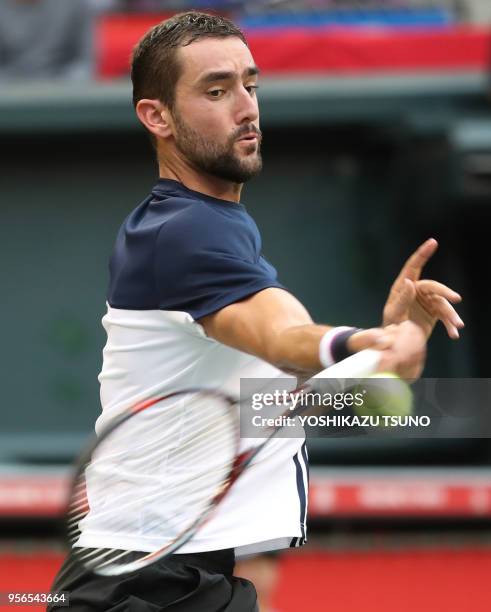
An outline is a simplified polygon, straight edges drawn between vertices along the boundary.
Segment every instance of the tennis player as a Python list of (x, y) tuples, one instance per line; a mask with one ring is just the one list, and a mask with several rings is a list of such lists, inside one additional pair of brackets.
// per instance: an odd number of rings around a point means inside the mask
[[(190, 387), (218, 388), (237, 395), (240, 377), (274, 377), (281, 371), (304, 378), (355, 352), (371, 347), (382, 351), (381, 368), (411, 379), (420, 375), (424, 364), (426, 343), (437, 320), (443, 321), (451, 338), (457, 338), (463, 324), (452, 306), (461, 297), (443, 284), (419, 278), (423, 267), (438, 245), (429, 239), (410, 257), (393, 286), (384, 309), (383, 327), (366, 330), (315, 324), (304, 307), (279, 281), (275, 269), (261, 254), (260, 232), (240, 201), (242, 185), (261, 171), (261, 137), (257, 94), (258, 70), (242, 32), (226, 18), (195, 12), (179, 14), (151, 29), (135, 48), (132, 64), (133, 98), (137, 116), (152, 137), (157, 154), (160, 177), (149, 196), (126, 218), (119, 232), (111, 260), (107, 312), (102, 321), (107, 334), (100, 377), (103, 412), (95, 425), (98, 431), (124, 409), (146, 398)], [(235, 556), (302, 545), (306, 538), (307, 488), (307, 453), (303, 439), (275, 439), (241, 478), (208, 523), (178, 553), (125, 578), (96, 576), (80, 572), (68, 558), (52, 589), (70, 591), (70, 610), (217, 612), (252, 612), (258, 608), (253, 583), (233, 576)], [(84, 538), (94, 546), (149, 552), (155, 544), (147, 523), (128, 531), (106, 524), (95, 515)], [(141, 493), (151, 486), (152, 473), (138, 482)], [(148, 516), (158, 516), (159, 508), (147, 508)]]

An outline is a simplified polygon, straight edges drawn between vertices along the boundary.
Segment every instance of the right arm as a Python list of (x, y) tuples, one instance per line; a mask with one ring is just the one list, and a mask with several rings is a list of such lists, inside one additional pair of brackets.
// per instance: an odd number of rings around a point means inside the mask
[[(247, 353), (252, 354), (274, 365), (280, 369), (302, 376), (310, 376), (323, 369), (319, 354), (319, 348), (322, 337), (332, 328), (328, 325), (315, 324), (305, 308), (293, 295), (282, 289), (276, 288), (268, 288), (223, 308), (217, 312), (204, 317), (199, 321), (208, 336), (222, 343)], [(384, 329), (376, 328), (361, 331), (354, 334), (348, 339), (348, 349), (353, 353), (369, 348), (381, 350), (382, 354), (379, 371), (392, 371), (406, 378), (416, 378), (422, 373), (425, 357), (425, 339), (419, 328), (410, 321)]]

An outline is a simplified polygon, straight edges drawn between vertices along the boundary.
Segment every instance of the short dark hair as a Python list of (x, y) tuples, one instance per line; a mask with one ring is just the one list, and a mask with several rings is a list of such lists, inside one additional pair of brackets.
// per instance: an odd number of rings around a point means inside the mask
[(145, 98), (158, 99), (172, 110), (175, 100), (175, 88), (182, 70), (176, 56), (177, 49), (188, 45), (197, 40), (207, 37), (223, 38), (235, 35), (247, 45), (243, 32), (229, 20), (221, 16), (192, 11), (177, 14), (151, 28), (139, 42), (136, 46), (132, 55), (131, 74), (133, 85), (133, 105), (137, 105), (138, 101)]

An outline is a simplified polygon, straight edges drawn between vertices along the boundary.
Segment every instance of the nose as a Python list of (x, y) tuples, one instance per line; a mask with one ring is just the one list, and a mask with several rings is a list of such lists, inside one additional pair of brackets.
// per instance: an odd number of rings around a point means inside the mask
[(259, 116), (259, 112), (258, 103), (256, 95), (251, 95), (244, 86), (240, 86), (237, 99), (236, 112), (236, 122), (239, 126), (245, 123), (251, 123), (257, 120)]

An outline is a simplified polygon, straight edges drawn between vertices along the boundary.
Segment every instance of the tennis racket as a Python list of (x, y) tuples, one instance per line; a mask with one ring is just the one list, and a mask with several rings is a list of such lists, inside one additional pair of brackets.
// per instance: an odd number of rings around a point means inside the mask
[[(188, 389), (141, 402), (112, 420), (80, 457), (77, 463), (66, 515), (66, 530), (73, 557), (87, 569), (99, 575), (120, 575), (133, 572), (177, 551), (204, 525), (257, 455), (282, 430), (281, 426), (272, 427), (265, 438), (245, 450), (240, 443), (239, 401), (219, 391), (206, 389)], [(366, 349), (323, 371), (296, 390), (293, 396), (318, 390), (345, 391), (357, 383), (356, 379), (371, 376), (377, 369), (381, 353)], [(144, 541), (146, 534), (152, 534), (151, 552), (120, 549), (125, 534), (137, 533)], [(308, 410), (308, 403), (298, 402), (280, 409), (290, 418)], [(110, 536), (104, 540), (104, 547), (100, 547), (100, 534), (122, 534), (122, 538), (114, 536), (114, 548)]]

